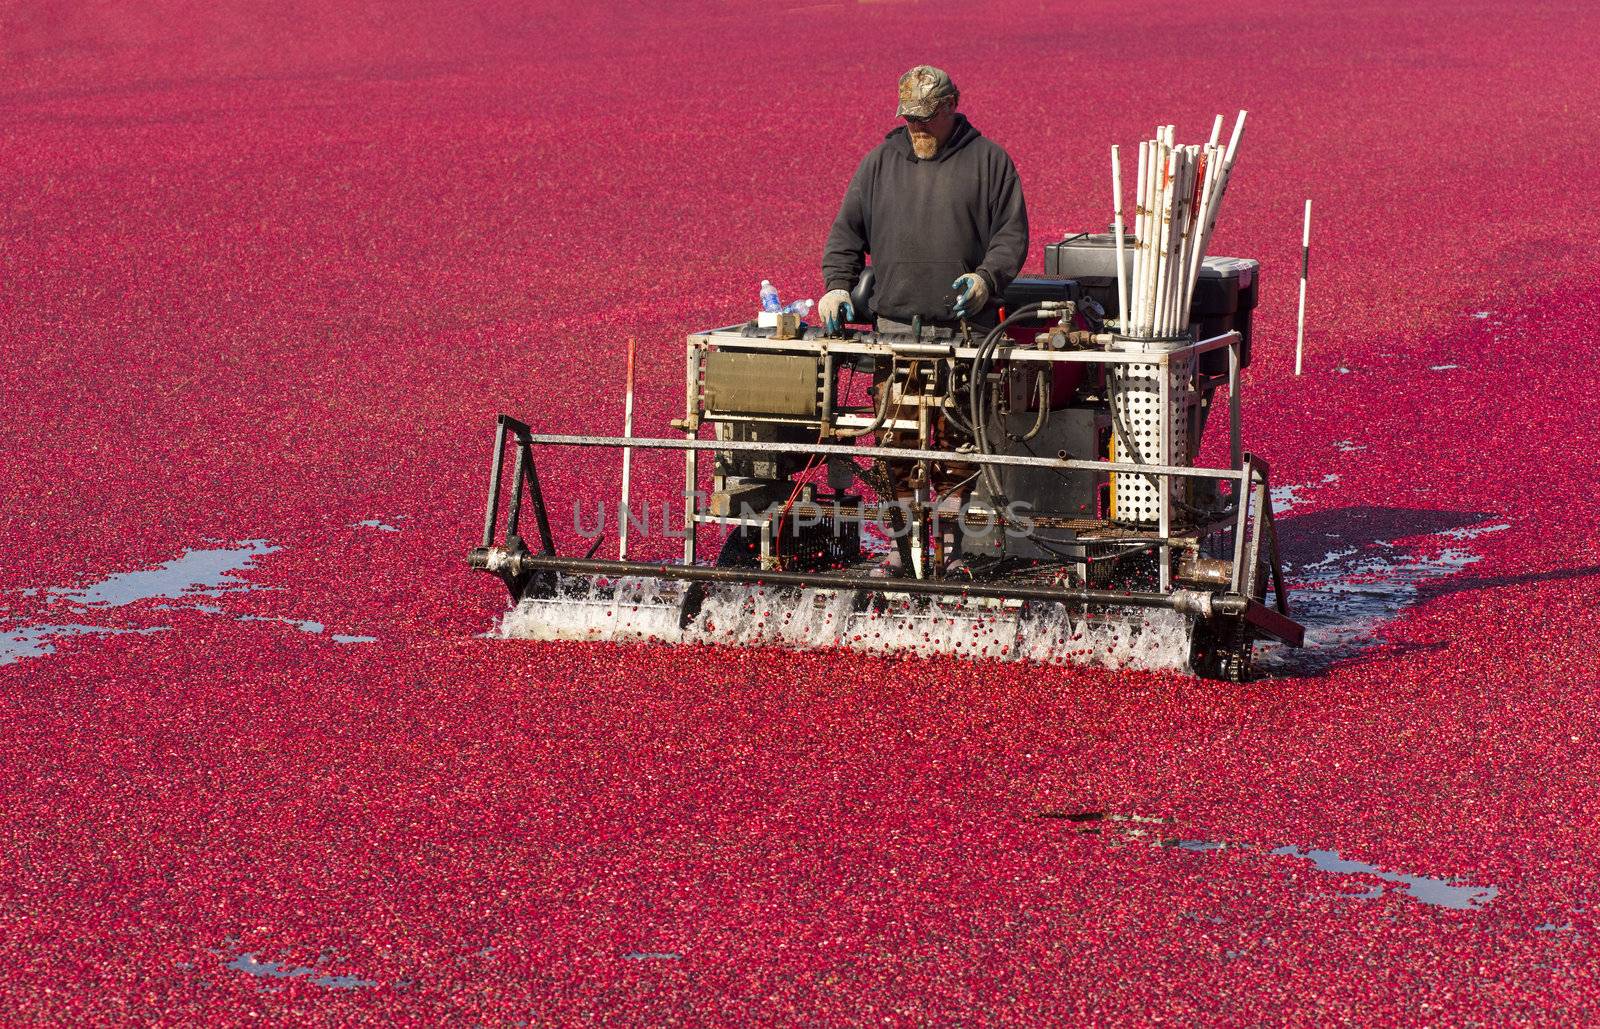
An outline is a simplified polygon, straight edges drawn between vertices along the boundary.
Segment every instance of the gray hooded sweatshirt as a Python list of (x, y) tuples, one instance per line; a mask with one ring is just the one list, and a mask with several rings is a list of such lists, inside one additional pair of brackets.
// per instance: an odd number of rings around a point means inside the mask
[(954, 294), (950, 284), (960, 275), (976, 271), (990, 283), (992, 307), (1019, 272), (1025, 260), (1029, 239), (1026, 211), (1019, 178), (1010, 157), (959, 114), (951, 137), (931, 160), (916, 158), (906, 127), (897, 127), (863, 159), (852, 179), (825, 246), (822, 267), (826, 290), (853, 288), (869, 254), (876, 273), (871, 305), (877, 314), (900, 320), (950, 318)]

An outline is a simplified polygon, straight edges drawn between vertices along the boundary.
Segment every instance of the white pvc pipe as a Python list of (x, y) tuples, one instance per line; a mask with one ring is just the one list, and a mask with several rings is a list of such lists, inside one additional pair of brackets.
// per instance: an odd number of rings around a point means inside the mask
[(1194, 256), (1200, 247), (1208, 197), (1207, 190), (1210, 174), (1210, 153), (1197, 146), (1194, 161), (1194, 175), (1190, 195), (1191, 210), (1188, 228), (1188, 235), (1180, 261), (1178, 291), (1180, 303), (1184, 311), (1188, 310), (1194, 277), (1193, 269)]
[[(622, 458), (621, 505), (619, 512), (619, 560), (626, 561), (628, 557), (629, 510), (631, 483), (631, 447), (624, 446)], [(625, 402), (623, 436), (626, 440), (633, 436), (633, 418), (636, 340), (631, 336), (627, 341), (625, 383)]]
[(1135, 242), (1132, 279), (1130, 283), (1129, 310), (1124, 321), (1123, 334), (1135, 336), (1139, 312), (1142, 277), (1145, 264), (1145, 254), (1148, 244), (1149, 224), (1146, 188), (1148, 176), (1149, 146), (1148, 141), (1140, 141), (1138, 179), (1135, 185), (1136, 209)]
[(1189, 257), (1188, 278), (1188, 292), (1192, 303), (1192, 297), (1206, 253), (1209, 240), (1209, 227), (1214, 226), (1220, 201), (1219, 186), (1221, 182), (1224, 158), (1222, 148), (1218, 146), (1210, 146), (1207, 151), (1207, 157), (1200, 209), (1196, 219), (1195, 233), (1196, 237)]
[(1299, 286), (1299, 306), (1297, 322), (1297, 338), (1295, 368), (1295, 375), (1299, 376), (1302, 372), (1306, 301), (1309, 263), (1309, 241), (1312, 200), (1307, 198), (1305, 208), (1302, 247), (1302, 270)]
[(1139, 144), (1138, 168), (1134, 191), (1133, 244), (1131, 268), (1125, 248), (1119, 147), (1112, 146), (1114, 213), (1118, 269), (1118, 299), (1122, 332), (1132, 336), (1169, 336), (1187, 329), (1194, 294), (1243, 133), (1247, 112), (1240, 110), (1226, 149), (1219, 146), (1224, 117), (1216, 116), (1206, 145), (1175, 146), (1175, 124), (1156, 125), (1153, 138)]
[(1148, 303), (1147, 297), (1154, 258), (1157, 229), (1157, 216), (1154, 183), (1157, 177), (1156, 167), (1159, 161), (1159, 142), (1153, 139), (1146, 142), (1147, 156), (1147, 165), (1141, 189), (1145, 211), (1145, 230), (1143, 234), (1143, 244), (1137, 254), (1139, 265), (1136, 277), (1137, 287), (1130, 301), (1134, 309), (1134, 318), (1129, 334), (1137, 336), (1146, 335), (1144, 328)]
[(1145, 229), (1144, 222), (1146, 213), (1143, 201), (1144, 178), (1146, 174), (1148, 144), (1141, 141), (1138, 148), (1138, 156), (1137, 175), (1135, 183), (1135, 210), (1134, 231), (1136, 239), (1142, 236)]
[(1225, 163), (1230, 169), (1236, 155), (1237, 148), (1243, 133), (1247, 111), (1241, 109), (1237, 118), (1225, 155)]
[(1144, 255), (1148, 242), (1148, 212), (1146, 188), (1149, 143), (1143, 141), (1139, 144), (1137, 177), (1135, 185), (1135, 240), (1130, 294), (1121, 312), (1122, 331), (1123, 335), (1135, 335), (1136, 311), (1128, 304), (1137, 305), (1141, 294), (1139, 289), (1145, 262)]
[(1202, 260), (1210, 242), (1227, 186), (1231, 178), (1231, 172), (1243, 131), (1247, 112), (1240, 110), (1231, 138), (1223, 157), (1222, 167), (1216, 189), (1216, 195), (1211, 209), (1208, 213), (1206, 225), (1201, 237), (1201, 245), (1196, 254), (1197, 261)]
[(1167, 234), (1170, 221), (1170, 182), (1173, 158), (1165, 144), (1158, 142), (1156, 167), (1153, 174), (1152, 235), (1152, 247), (1149, 271), (1145, 288), (1145, 315), (1142, 335), (1149, 336), (1156, 335), (1162, 270), (1166, 253)]
[(1183, 185), (1183, 217), (1181, 231), (1175, 253), (1173, 289), (1170, 304), (1171, 308), (1170, 327), (1173, 333), (1180, 334), (1186, 330), (1188, 322), (1186, 303), (1187, 266), (1190, 248), (1193, 242), (1193, 219), (1197, 204), (1195, 189), (1198, 182), (1199, 165), (1197, 145), (1185, 146), (1185, 171)]
[(1166, 336), (1165, 328), (1166, 302), (1170, 287), (1173, 232), (1174, 204), (1176, 197), (1177, 180), (1181, 170), (1181, 152), (1174, 147), (1167, 156), (1161, 200), (1161, 237), (1156, 270), (1156, 280), (1153, 298), (1153, 336)]
[(1209, 221), (1216, 201), (1216, 187), (1219, 177), (1222, 158), (1221, 147), (1209, 146), (1206, 151), (1199, 205), (1195, 221), (1195, 236), (1188, 263), (1187, 276), (1187, 293), (1191, 305), (1199, 274), (1199, 269), (1205, 257), (1205, 228)]
[(1181, 310), (1185, 315), (1184, 322), (1186, 328), (1188, 311), (1192, 305), (1194, 274), (1192, 270), (1194, 253), (1198, 250), (1200, 233), (1209, 196), (1208, 188), (1210, 181), (1211, 163), (1209, 150), (1195, 147), (1194, 188), (1192, 195), (1192, 212), (1189, 222), (1187, 243), (1180, 266), (1181, 279), (1178, 292)]
[(1172, 174), (1168, 187), (1168, 196), (1164, 198), (1164, 206), (1170, 213), (1165, 219), (1163, 251), (1158, 268), (1159, 277), (1153, 335), (1158, 336), (1167, 335), (1170, 321), (1170, 296), (1173, 266), (1172, 260), (1176, 241), (1181, 232), (1181, 189), (1183, 173), (1183, 151), (1181, 146), (1173, 146), (1171, 153)]
[(1171, 210), (1175, 180), (1175, 149), (1166, 140), (1163, 126), (1162, 163), (1157, 204), (1159, 249), (1154, 256), (1152, 264), (1153, 279), (1150, 330), (1150, 335), (1159, 335), (1166, 260), (1169, 254), (1172, 227)]
[(1180, 334), (1186, 326), (1180, 302), (1185, 278), (1194, 202), (1193, 191), (1196, 175), (1195, 146), (1185, 146), (1178, 149), (1181, 159), (1174, 209), (1173, 255), (1170, 286), (1168, 292), (1165, 317), (1168, 335)]
[[(1170, 335), (1170, 295), (1173, 278), (1175, 246), (1181, 229), (1181, 190), (1184, 171), (1184, 158), (1181, 146), (1171, 145), (1171, 173), (1163, 203), (1166, 212), (1165, 219), (1162, 263), (1158, 267), (1159, 283), (1156, 336)], [(1169, 135), (1173, 127), (1169, 126)]]
[(1159, 138), (1149, 141), (1149, 165), (1145, 184), (1146, 224), (1147, 241), (1142, 253), (1143, 261), (1138, 294), (1132, 301), (1137, 308), (1136, 335), (1146, 337), (1149, 333), (1154, 276), (1160, 232), (1159, 217), (1159, 185), (1164, 165)]
[(1119, 318), (1125, 320), (1128, 300), (1128, 293), (1124, 260), (1125, 253), (1119, 148), (1113, 144), (1111, 149), (1113, 194), (1114, 194), (1114, 227), (1116, 251)]

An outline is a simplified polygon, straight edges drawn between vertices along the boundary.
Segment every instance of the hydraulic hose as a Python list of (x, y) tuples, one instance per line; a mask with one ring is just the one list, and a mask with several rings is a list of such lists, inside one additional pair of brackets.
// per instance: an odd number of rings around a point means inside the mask
[(1033, 425), (1025, 434), (1019, 435), (1007, 432), (1007, 438), (1013, 442), (1029, 442), (1040, 434), (1048, 423), (1051, 394), (1050, 378), (1051, 370), (1045, 369), (1035, 373), (1036, 396), (1038, 407), (1038, 414)]
[[(988, 410), (984, 402), (989, 369), (1004, 337), (1004, 330), (1016, 322), (1032, 316), (1043, 307), (1043, 302), (1026, 305), (1009, 315), (990, 330), (981, 343), (974, 358), (969, 385), (969, 407), (973, 436), (979, 452), (986, 455), (993, 453), (987, 434)], [(1004, 507), (1004, 495), (998, 476), (989, 465), (982, 467), (984, 481), (998, 510)]]
[(883, 390), (875, 407), (874, 419), (867, 425), (858, 429), (836, 429), (831, 433), (835, 438), (846, 439), (858, 438), (877, 432), (887, 420), (890, 407), (889, 401), (894, 377), (894, 369), (891, 364), (890, 375), (883, 381)]

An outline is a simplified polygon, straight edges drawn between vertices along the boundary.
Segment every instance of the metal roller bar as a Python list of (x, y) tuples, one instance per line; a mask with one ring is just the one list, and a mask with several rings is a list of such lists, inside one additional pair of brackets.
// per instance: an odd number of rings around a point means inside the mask
[[(1060, 588), (950, 580), (871, 578), (830, 573), (801, 573), (631, 562), (521, 554), (502, 559), (516, 562), (515, 573), (545, 572), (622, 577), (635, 576), (718, 583), (742, 583), (802, 588), (829, 589), (1026, 600), (1072, 604), (1172, 609), (1194, 614), (1243, 616), (1248, 605), (1245, 598), (1192, 590), (1177, 590), (1166, 594), (1145, 592), (1121, 593), (1109, 590)], [(487, 549), (472, 552), (468, 561), (477, 567), (486, 568), (490, 560)]]
[[(690, 336), (690, 345), (711, 346), (723, 349), (850, 354), (869, 356), (933, 357), (972, 360), (978, 355), (978, 348), (946, 343), (912, 343), (898, 344), (831, 338), (780, 341), (762, 337), (746, 337), (733, 334), (719, 335), (721, 329), (709, 333)], [(1149, 354), (1137, 351), (1068, 350), (1056, 351), (1018, 345), (1003, 351), (1004, 359), (1022, 362), (1107, 364), (1165, 364), (1170, 358), (1188, 353), (1200, 354), (1234, 344), (1243, 338), (1237, 329), (1169, 351)]]
[(1003, 465), (1061, 469), (1236, 480), (1243, 478), (1244, 472), (1228, 469), (1202, 468), (1008, 455), (841, 445), (753, 441), (641, 438), (539, 434), (531, 434), (527, 440), (536, 445), (592, 447), (631, 447), (635, 449), (717, 451), (836, 455), (910, 461), (931, 460), (949, 463)]

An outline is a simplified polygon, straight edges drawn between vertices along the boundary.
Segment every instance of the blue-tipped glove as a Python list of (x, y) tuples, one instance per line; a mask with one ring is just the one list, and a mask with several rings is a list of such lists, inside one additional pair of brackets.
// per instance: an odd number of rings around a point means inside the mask
[(855, 317), (849, 291), (842, 289), (836, 289), (826, 293), (821, 299), (817, 310), (827, 335), (837, 335), (845, 322)]
[(954, 315), (959, 318), (970, 317), (984, 310), (987, 305), (990, 291), (987, 283), (983, 277), (976, 273), (968, 273), (958, 277), (952, 284), (952, 288), (961, 290), (953, 310)]

